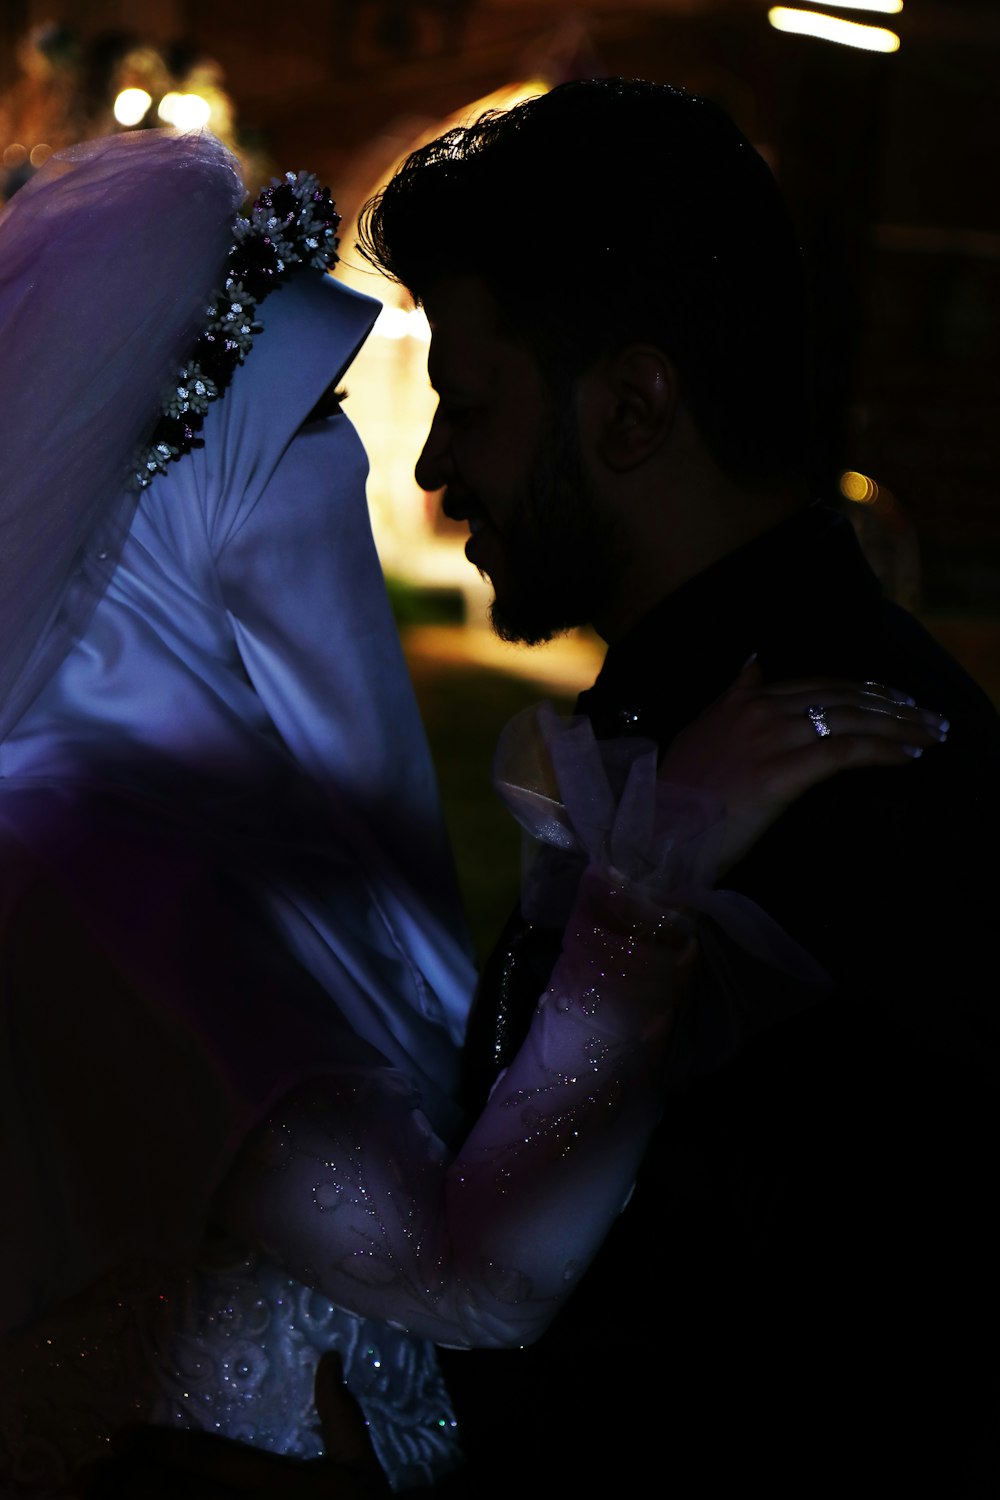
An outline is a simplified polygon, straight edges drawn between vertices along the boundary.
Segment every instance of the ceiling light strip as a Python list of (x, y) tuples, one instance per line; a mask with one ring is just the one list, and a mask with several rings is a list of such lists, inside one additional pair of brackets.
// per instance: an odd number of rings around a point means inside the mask
[(772, 27), (780, 31), (815, 37), (832, 42), (860, 49), (885, 53), (895, 52), (901, 44), (897, 34), (887, 29), (865, 25), (820, 13), (775, 5), (768, 11), (768, 19)]

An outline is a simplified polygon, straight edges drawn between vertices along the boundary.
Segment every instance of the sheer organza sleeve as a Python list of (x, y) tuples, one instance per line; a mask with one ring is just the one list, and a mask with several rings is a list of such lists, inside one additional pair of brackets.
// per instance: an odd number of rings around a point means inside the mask
[(628, 1196), (641, 1155), (661, 1110), (657, 1078), (675, 1008), (683, 994), (691, 953), (690, 929), (684, 919), (596, 866), (585, 873), (556, 967), (522, 1049), (496, 1085), (481, 1117), (453, 1159), (432, 1132), (410, 1087), (393, 1071), (354, 1070), (298, 1089), (249, 1144), (219, 1203), (224, 1222), (341, 1305), (452, 1346), (516, 1346), (536, 1339), (574, 1287)]

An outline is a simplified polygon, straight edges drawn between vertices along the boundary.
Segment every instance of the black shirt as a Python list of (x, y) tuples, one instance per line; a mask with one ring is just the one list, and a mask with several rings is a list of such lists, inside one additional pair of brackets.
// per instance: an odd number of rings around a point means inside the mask
[[(885, 598), (844, 517), (816, 506), (777, 527), (682, 586), (609, 652), (595, 685), (579, 699), (599, 735), (640, 734), (664, 746), (728, 686), (754, 651), (767, 681), (817, 674), (896, 686), (951, 719), (948, 741), (907, 766), (846, 772), (802, 796), (723, 883), (756, 900), (829, 971), (831, 991), (801, 985), (716, 939), (700, 995), (674, 1038), (663, 1117), (630, 1202), (574, 1296), (533, 1349), (443, 1355), (471, 1462), (462, 1481), (470, 1495), (504, 1494), (519, 1483), (538, 1495), (553, 1485), (622, 1487), (686, 1497), (736, 1495), (753, 1485), (776, 1497), (1000, 1494), (991, 1456), (1000, 1327), (1000, 1236), (994, 1226), (998, 1040), (994, 942), (1000, 720), (983, 692), (910, 616)], [(517, 1044), (558, 949), (558, 934), (528, 929), (515, 913), (483, 975), (469, 1045), (470, 1103)]]

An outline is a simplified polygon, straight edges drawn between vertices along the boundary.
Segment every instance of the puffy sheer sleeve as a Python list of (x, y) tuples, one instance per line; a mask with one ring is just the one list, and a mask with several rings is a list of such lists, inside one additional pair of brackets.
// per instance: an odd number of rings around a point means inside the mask
[(294, 1092), (266, 1127), (253, 1136), (222, 1197), (222, 1214), (229, 1228), (257, 1242), (296, 1275), (343, 1306), (452, 1346), (501, 1346), (528, 1343), (540, 1334), (573, 1288), (627, 1198), (644, 1146), (660, 1114), (657, 1074), (690, 959), (690, 930), (683, 920), (596, 868), (586, 871), (549, 988), (541, 999), (525, 1044), (495, 1086), (485, 1110), (453, 1159), (429, 1127), (410, 1088), (395, 1071), (350, 1070)]
[(815, 978), (815, 965), (751, 902), (714, 888), (721, 807), (658, 779), (654, 744), (597, 743), (586, 721), (561, 721), (546, 707), (516, 719), (501, 738), (495, 773), (497, 788), (538, 849), (527, 867), (523, 903), (565, 923), (561, 951), (518, 1054), (498, 1079), (483, 1112), (453, 1158), (431, 1131), (411, 1090), (390, 1070), (355, 1069), (297, 1091), (248, 1145), (220, 1200), (225, 1221), (344, 1307), (453, 1346), (519, 1345), (538, 1337), (577, 1283), (629, 1195), (644, 1148), (660, 1117), (663, 1071), (674, 1015), (685, 1000), (698, 958), (697, 922), (713, 921), (770, 963)]

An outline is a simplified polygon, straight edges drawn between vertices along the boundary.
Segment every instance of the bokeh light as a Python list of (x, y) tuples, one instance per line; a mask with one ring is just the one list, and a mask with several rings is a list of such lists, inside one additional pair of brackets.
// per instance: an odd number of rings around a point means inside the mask
[(113, 107), (114, 117), (119, 124), (126, 127), (134, 127), (141, 123), (152, 103), (151, 95), (143, 89), (133, 87), (122, 90), (115, 99)]
[(843, 497), (855, 503), (862, 504), (872, 504), (877, 500), (879, 493), (879, 488), (876, 482), (869, 477), (857, 471), (846, 471), (840, 475), (839, 488)]
[(171, 91), (165, 94), (161, 100), (157, 112), (160, 119), (179, 130), (184, 131), (199, 129), (207, 125), (211, 114), (211, 106), (200, 94)]

